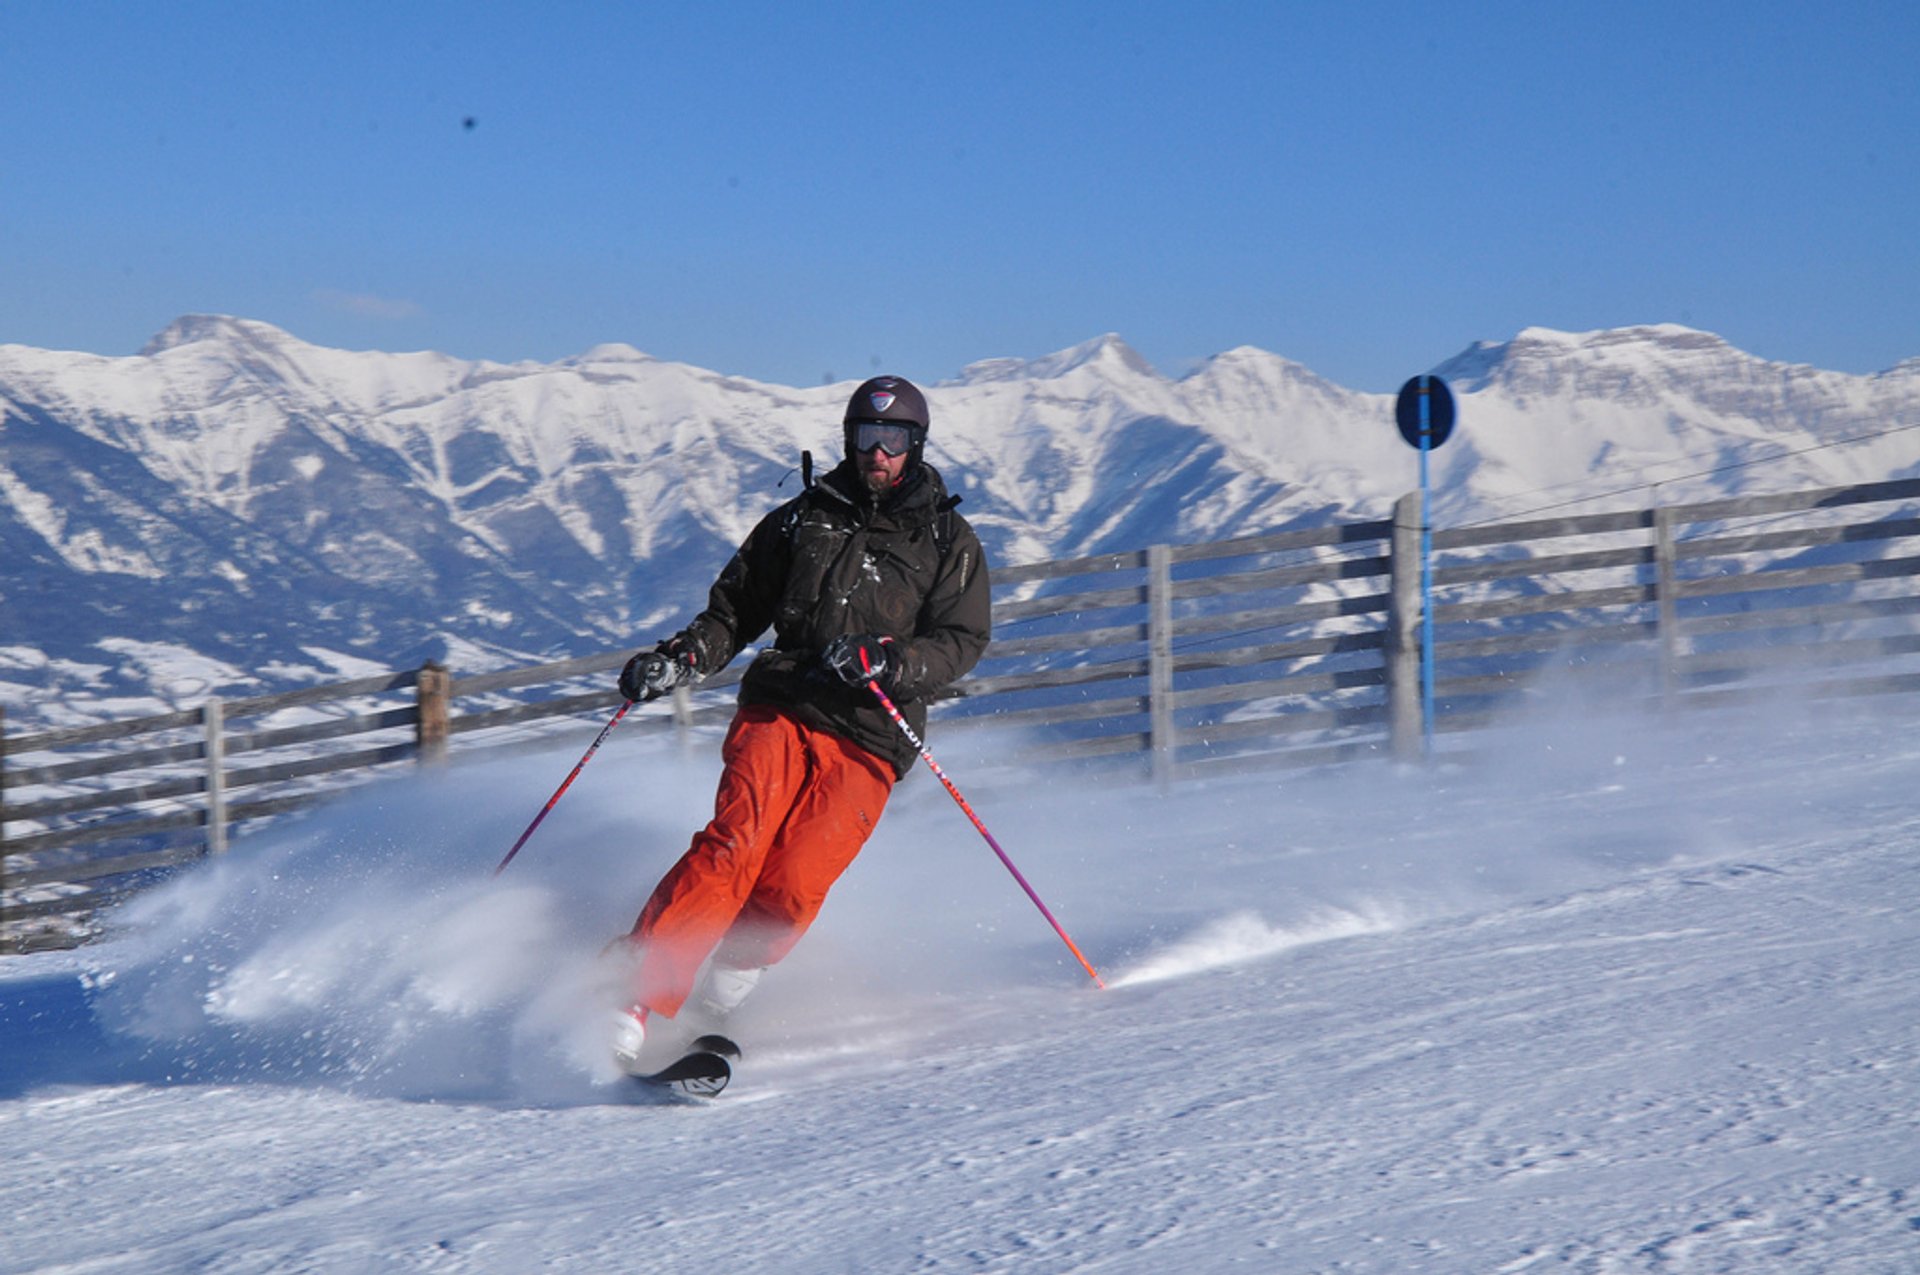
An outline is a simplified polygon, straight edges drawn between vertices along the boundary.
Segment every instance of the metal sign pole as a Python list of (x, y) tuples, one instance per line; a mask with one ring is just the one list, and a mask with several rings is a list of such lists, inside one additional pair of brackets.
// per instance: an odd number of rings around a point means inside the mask
[(1431, 554), (1432, 534), (1429, 458), (1432, 447), (1432, 408), (1430, 391), (1427, 384), (1432, 378), (1422, 377), (1419, 405), (1420, 420), (1419, 473), (1421, 496), (1421, 543), (1422, 671), (1422, 709), (1424, 754), (1428, 760), (1432, 758), (1435, 710), (1434, 689), (1435, 673)]
[(1400, 390), (1395, 407), (1396, 425), (1404, 440), (1419, 452), (1420, 511), (1421, 703), (1423, 749), (1427, 759), (1432, 757), (1436, 710), (1435, 693), (1436, 672), (1433, 592), (1430, 452), (1449, 439), (1455, 422), (1455, 407), (1451, 392), (1443, 379), (1423, 374), (1407, 381)]

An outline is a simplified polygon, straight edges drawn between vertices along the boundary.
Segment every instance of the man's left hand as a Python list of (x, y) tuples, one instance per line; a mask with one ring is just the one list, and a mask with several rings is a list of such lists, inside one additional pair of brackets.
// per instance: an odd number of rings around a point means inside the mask
[(892, 663), (889, 652), (894, 641), (889, 637), (871, 634), (853, 635), (840, 636), (829, 644), (823, 654), (823, 661), (831, 671), (849, 685), (858, 686), (876, 682), (884, 692), (891, 686)]

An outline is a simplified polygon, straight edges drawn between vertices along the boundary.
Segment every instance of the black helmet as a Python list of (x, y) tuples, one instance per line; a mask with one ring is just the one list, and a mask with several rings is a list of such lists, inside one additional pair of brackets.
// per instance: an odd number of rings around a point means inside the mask
[(904, 378), (880, 375), (863, 382), (851, 396), (843, 420), (843, 439), (846, 456), (850, 458), (856, 453), (854, 440), (857, 426), (868, 421), (908, 425), (911, 434), (910, 465), (920, 461), (930, 421), (927, 402), (919, 389)]

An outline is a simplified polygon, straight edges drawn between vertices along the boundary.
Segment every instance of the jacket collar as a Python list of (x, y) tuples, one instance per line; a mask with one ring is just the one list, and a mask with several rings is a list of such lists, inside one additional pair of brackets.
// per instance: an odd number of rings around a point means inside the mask
[(907, 525), (932, 520), (946, 499), (946, 490), (938, 471), (923, 461), (908, 470), (896, 488), (875, 498), (868, 490), (850, 461), (844, 461), (816, 481), (814, 488), (845, 504), (861, 509), (868, 509)]

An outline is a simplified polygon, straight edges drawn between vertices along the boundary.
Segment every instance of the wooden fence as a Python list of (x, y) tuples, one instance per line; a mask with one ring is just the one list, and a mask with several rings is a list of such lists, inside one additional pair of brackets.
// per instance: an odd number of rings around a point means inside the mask
[[(1370, 756), (1418, 759), (1428, 735), (1420, 680), (1419, 499), (1410, 495), (1387, 520), (1003, 568), (994, 571), (994, 640), (980, 666), (933, 709), (941, 737), (985, 727), (1009, 733), (996, 755), (1023, 766), (1057, 762), (1136, 767), (1161, 784), (1230, 769), (1311, 765)], [(1772, 692), (1784, 680), (1816, 696), (1920, 691), (1919, 556), (1901, 554), (1920, 537), (1920, 480), (1586, 516), (1435, 530), (1433, 542), (1435, 736), (1442, 750), (1536, 694), (1546, 670), (1601, 666), (1668, 703), (1714, 705)], [(603, 721), (617, 703), (611, 685), (627, 650), (462, 677), (436, 666), (258, 697), (213, 701), (188, 712), (0, 738), (0, 951), (82, 941), (97, 910), (180, 864), (226, 850), (234, 826), (296, 811), (349, 783), (407, 766), (523, 743), (572, 719)], [(719, 728), (744, 661), (622, 730), (626, 734)]]
[[(1920, 480), (1904, 480), (1586, 516), (1434, 531), (1437, 730), (1458, 732), (1486, 725), (1494, 714), (1534, 694), (1543, 668), (1601, 667), (1609, 680), (1683, 708), (1720, 708), (1778, 696), (1784, 685), (1806, 699), (1920, 691), (1920, 630), (1914, 619), (1920, 612)], [(1630, 667), (1638, 681), (1619, 677)]]

